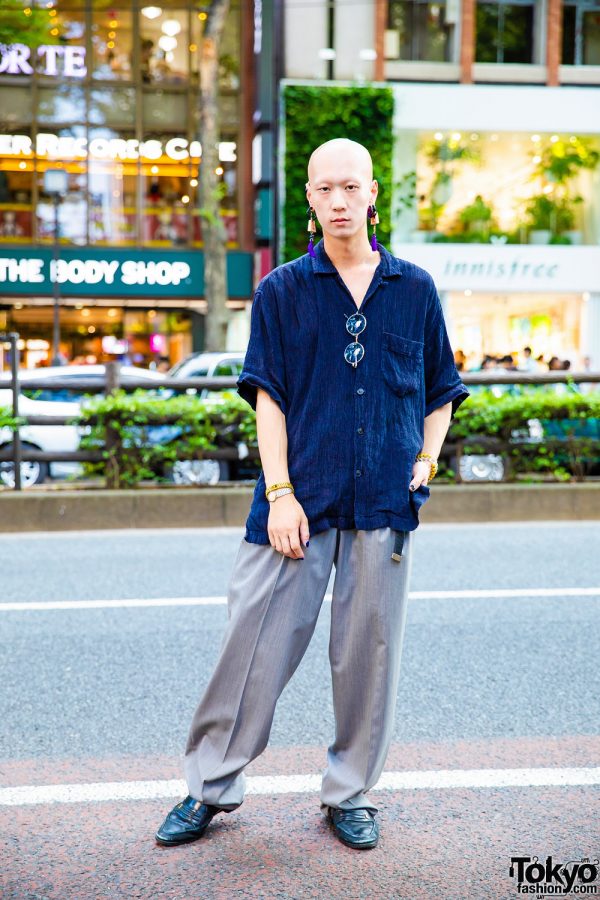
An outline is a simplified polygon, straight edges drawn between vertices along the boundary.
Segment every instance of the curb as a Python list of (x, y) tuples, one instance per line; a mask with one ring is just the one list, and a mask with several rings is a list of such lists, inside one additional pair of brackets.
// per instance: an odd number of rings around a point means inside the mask
[[(47, 531), (93, 530), (123, 528), (170, 528), (234, 526), (243, 527), (249, 512), (254, 485), (247, 487), (141, 488), (118, 491), (94, 490), (44, 492), (0, 493), (0, 533)], [(567, 484), (528, 484), (432, 485), (431, 496), (421, 511), (421, 523), (482, 522), (600, 519), (600, 482)]]

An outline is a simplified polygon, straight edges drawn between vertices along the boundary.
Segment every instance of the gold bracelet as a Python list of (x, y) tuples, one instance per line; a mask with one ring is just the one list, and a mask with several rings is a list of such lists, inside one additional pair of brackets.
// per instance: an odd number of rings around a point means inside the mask
[(293, 493), (294, 491), (293, 485), (289, 482), (280, 482), (282, 483), (277, 483), (270, 486), (265, 490), (265, 495), (268, 500), (268, 494), (272, 491), (284, 487), (290, 487)]
[(437, 473), (438, 467), (437, 461), (436, 461), (431, 454), (425, 452), (421, 452), (416, 456), (416, 460), (424, 460), (430, 462), (430, 473), (428, 479), (427, 484), (434, 478)]

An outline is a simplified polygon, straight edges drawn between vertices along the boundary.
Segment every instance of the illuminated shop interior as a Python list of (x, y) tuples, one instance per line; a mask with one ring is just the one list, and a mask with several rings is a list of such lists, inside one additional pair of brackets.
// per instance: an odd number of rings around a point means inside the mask
[(582, 342), (581, 325), (586, 297), (582, 294), (517, 293), (489, 293), (466, 291), (448, 291), (446, 312), (453, 348), (462, 350), (467, 358), (466, 368), (476, 368), (485, 354), (512, 355), (515, 361), (521, 359), (524, 346), (531, 346), (533, 358), (541, 356), (547, 361), (553, 356), (570, 360), (575, 369), (581, 365), (580, 349)]
[[(586, 135), (490, 132), (431, 132), (418, 134), (416, 150), (416, 171), (405, 175), (400, 198), (410, 200), (410, 192), (413, 188), (417, 217), (410, 239), (482, 243), (520, 243), (595, 244), (600, 236), (600, 145), (596, 137)], [(406, 229), (410, 216), (400, 216), (400, 227)]]
[[(88, 5), (57, 1), (31, 14), (48, 16), (59, 42), (32, 50), (24, 44), (3, 49), (0, 64), (0, 88), (3, 100), (0, 110), (0, 243), (47, 243), (54, 238), (54, 214), (51, 198), (44, 193), (43, 176), (47, 168), (63, 168), (69, 173), (68, 190), (58, 209), (61, 244), (163, 247), (175, 246), (202, 247), (202, 233), (198, 186), (201, 147), (198, 141), (199, 77), (199, 50), (205, 13), (202, 9), (171, 2), (142, 7), (135, 13), (102, 1)], [(221, 211), (230, 249), (238, 246), (238, 195), (240, 3), (233, 2), (227, 22), (219, 77), (221, 139), (216, 173), (221, 184)]]

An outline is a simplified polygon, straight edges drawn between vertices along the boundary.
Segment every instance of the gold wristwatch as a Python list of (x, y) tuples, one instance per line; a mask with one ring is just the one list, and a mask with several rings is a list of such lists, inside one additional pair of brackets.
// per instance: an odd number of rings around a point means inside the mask
[(269, 502), (274, 502), (278, 497), (288, 493), (294, 493), (293, 485), (289, 481), (287, 482), (276, 483), (266, 488), (265, 494)]

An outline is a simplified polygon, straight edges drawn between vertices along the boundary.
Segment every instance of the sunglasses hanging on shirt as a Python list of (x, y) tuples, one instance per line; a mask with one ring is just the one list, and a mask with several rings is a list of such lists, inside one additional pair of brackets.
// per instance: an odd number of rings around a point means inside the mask
[[(353, 341), (347, 345), (344, 351), (344, 359), (351, 365), (355, 367), (364, 358), (365, 348), (359, 341)], [(356, 313), (346, 318), (346, 330), (355, 337), (362, 333), (366, 327), (367, 321), (365, 315), (360, 313)]]

